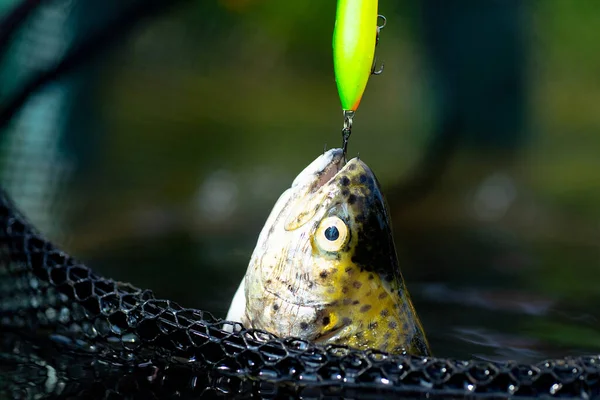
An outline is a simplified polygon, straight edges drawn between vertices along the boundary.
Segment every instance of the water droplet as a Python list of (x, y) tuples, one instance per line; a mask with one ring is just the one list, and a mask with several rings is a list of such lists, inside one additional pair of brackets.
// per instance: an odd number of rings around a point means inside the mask
[(106, 315), (110, 315), (118, 309), (118, 300), (115, 299), (111, 297), (104, 297), (106, 298), (101, 298), (100, 303), (101, 312)]
[(98, 351), (98, 349), (96, 346), (89, 343), (85, 341), (79, 339), (77, 340), (76, 341), (76, 345), (81, 349), (88, 352), (93, 353), (94, 353)]
[(133, 314), (135, 313), (131, 313), (127, 315), (127, 322), (128, 326), (134, 328), (136, 327), (138, 323), (138, 319), (136, 315)]
[(52, 322), (56, 319), (57, 315), (57, 313), (55, 309), (53, 308), (48, 308), (45, 313), (48, 320)]
[(49, 336), (50, 340), (54, 341), (54, 342), (62, 344), (62, 345), (71, 346), (73, 342), (72, 341), (71, 339), (65, 336), (56, 334), (54, 334)]
[(95, 321), (94, 326), (98, 334), (105, 336), (106, 334), (107, 336), (110, 331), (110, 325), (107, 320), (103, 318), (100, 318)]
[(131, 343), (135, 343), (139, 341), (139, 338), (134, 334), (130, 333), (123, 336), (122, 339), (123, 342)]
[(34, 290), (38, 288), (39, 284), (39, 282), (37, 278), (31, 278), (29, 282), (29, 286)]
[(82, 325), (82, 329), (85, 335), (91, 338), (95, 338), (98, 336), (98, 332), (94, 326), (90, 323), (88, 322), (84, 322)]
[(52, 393), (56, 387), (57, 382), (57, 378), (55, 369), (52, 367), (48, 365), (46, 365), (47, 371), (47, 379), (46, 379), (44, 387), (46, 391), (46, 393)]
[(70, 318), (70, 312), (68, 308), (65, 307), (61, 309), (61, 310), (58, 317), (59, 322), (66, 324), (69, 322)]
[(121, 341), (120, 337), (114, 336), (110, 336), (106, 338), (107, 342), (111, 343), (112, 344), (116, 344), (121, 343)]
[(138, 336), (132, 333), (128, 333), (128, 334), (123, 335), (121, 339), (124, 347), (129, 350), (133, 350), (137, 348), (139, 345), (140, 340)]

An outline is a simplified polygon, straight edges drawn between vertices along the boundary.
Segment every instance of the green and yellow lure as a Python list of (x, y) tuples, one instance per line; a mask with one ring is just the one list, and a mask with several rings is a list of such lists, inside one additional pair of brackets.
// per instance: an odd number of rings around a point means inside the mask
[(354, 112), (358, 108), (369, 78), (374, 72), (374, 54), (380, 28), (377, 24), (378, 18), (378, 0), (338, 0), (333, 40), (334, 69), (336, 82), (343, 110)]

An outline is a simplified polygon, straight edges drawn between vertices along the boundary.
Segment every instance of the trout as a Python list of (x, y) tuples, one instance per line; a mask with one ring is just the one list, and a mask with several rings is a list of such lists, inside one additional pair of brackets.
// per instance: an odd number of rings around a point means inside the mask
[(376, 177), (369, 167), (357, 157), (346, 162), (341, 149), (331, 149), (320, 156), (304, 169), (277, 201), (260, 234), (245, 275), (235, 295), (227, 316), (227, 320), (240, 322), (247, 328), (261, 329), (282, 337), (296, 337), (322, 344), (341, 344), (362, 350), (375, 349), (396, 354), (430, 355), (429, 345), (405, 284), (400, 270), (391, 228), (388, 208)]

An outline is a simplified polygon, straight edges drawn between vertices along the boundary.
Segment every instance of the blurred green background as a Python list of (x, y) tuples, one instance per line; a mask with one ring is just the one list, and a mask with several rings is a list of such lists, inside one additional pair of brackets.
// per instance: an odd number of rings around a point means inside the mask
[[(380, 12), (388, 18), (376, 55), (385, 62), (385, 73), (371, 79), (355, 120), (349, 151), (360, 156), (377, 174), (390, 205), (402, 270), (436, 355), (469, 358), (528, 360), (600, 350), (600, 326), (596, 317), (600, 296), (600, 55), (597, 49), (600, 10), (593, 1), (441, 0), (380, 0)], [(157, 295), (224, 317), (234, 292), (243, 275), (259, 231), (276, 199), (301, 169), (328, 147), (340, 146), (342, 118), (333, 75), (331, 41), (335, 11), (335, 0), (217, 0), (189, 2), (158, 18), (149, 20), (99, 58), (33, 97), (2, 137), (1, 182), (35, 224), (65, 249), (105, 275), (154, 290)], [(41, 9), (16, 39), (0, 68), (0, 100), (5, 101), (30, 75), (61, 57), (65, 50), (133, 1), (106, 0), (102, 2), (55, 1)], [(429, 165), (422, 157), (438, 148), (451, 159), (422, 196), (406, 202), (405, 183)], [(442, 145), (449, 134), (460, 138), (456, 152)], [(0, 1), (0, 11), (6, 11), (15, 1)]]

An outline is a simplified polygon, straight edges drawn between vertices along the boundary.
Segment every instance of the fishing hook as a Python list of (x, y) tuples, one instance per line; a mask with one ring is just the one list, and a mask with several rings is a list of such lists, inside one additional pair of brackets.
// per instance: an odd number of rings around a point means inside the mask
[[(372, 76), (373, 75), (379, 75), (383, 73), (384, 67), (384, 63), (383, 61), (378, 69), (376, 69), (377, 61), (377, 57), (375, 54), (371, 71)], [(381, 30), (386, 26), (387, 21), (386, 17), (382, 15), (378, 15), (378, 19), (382, 19), (382, 24), (377, 26), (376, 42), (375, 47), (377, 47)]]
[(371, 73), (373, 75), (379, 75), (383, 73), (384, 69), (384, 62), (382, 62), (379, 68), (379, 69), (376, 70), (377, 57), (375, 55)]

